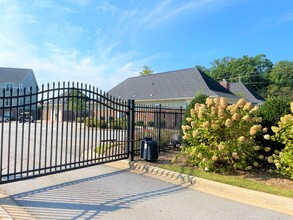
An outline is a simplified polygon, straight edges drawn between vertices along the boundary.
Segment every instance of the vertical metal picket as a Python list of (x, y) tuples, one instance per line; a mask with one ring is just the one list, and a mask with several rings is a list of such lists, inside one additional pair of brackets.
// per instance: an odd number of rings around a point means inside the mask
[(135, 109), (134, 100), (128, 100), (128, 134), (128, 148), (127, 146), (129, 156), (129, 160), (132, 161), (134, 160), (134, 135), (135, 123), (134, 125), (135, 117)]
[[(25, 179), (61, 172), (123, 159), (134, 160), (134, 154), (137, 150), (137, 140), (135, 140), (135, 119), (146, 120), (144, 126), (140, 126), (140, 134), (152, 135), (154, 131), (148, 128), (148, 121), (155, 110), (151, 107), (141, 106), (136, 108), (134, 100), (125, 101), (115, 97), (110, 96), (104, 92), (98, 90), (97, 88), (77, 83), (77, 84), (53, 84), (52, 88), (48, 83), (45, 89), (43, 84), (41, 89), (31, 89), (8, 94), (4, 89), (2, 97), (0, 97), (0, 116), (4, 117), (6, 115), (5, 111), (13, 112), (16, 121), (11, 121), (7, 124), (1, 123), (0, 128), (0, 184)], [(81, 118), (88, 117), (87, 123), (82, 122)], [(27, 118), (32, 116), (36, 123), (32, 123), (32, 118)], [(93, 121), (93, 126), (90, 125), (89, 121)], [(95, 153), (96, 146), (99, 152)]]

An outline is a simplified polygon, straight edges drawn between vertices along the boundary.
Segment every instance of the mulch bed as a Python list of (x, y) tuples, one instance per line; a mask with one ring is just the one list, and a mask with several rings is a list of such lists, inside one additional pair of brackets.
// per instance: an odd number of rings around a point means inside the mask
[[(274, 186), (285, 189), (293, 190), (293, 181), (287, 178), (280, 174), (266, 172), (262, 170), (252, 170), (254, 171), (246, 172), (241, 171), (230, 174), (232, 175), (239, 176), (239, 177), (253, 180), (257, 182), (261, 182), (266, 184), (267, 185)], [(135, 160), (138, 162), (148, 165), (152, 166), (156, 166), (166, 164), (172, 164), (171, 159), (179, 152), (179, 148), (175, 148), (175, 149), (172, 148), (168, 150), (163, 152), (160, 152), (158, 160), (155, 162), (146, 161), (141, 159)]]

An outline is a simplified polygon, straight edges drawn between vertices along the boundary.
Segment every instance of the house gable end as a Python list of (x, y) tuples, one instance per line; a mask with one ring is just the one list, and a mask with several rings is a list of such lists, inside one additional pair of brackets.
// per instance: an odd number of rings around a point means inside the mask
[(22, 82), (27, 75), (31, 72), (33, 71), (30, 69), (11, 68), (5, 67), (0, 67), (0, 81), (3, 82)]

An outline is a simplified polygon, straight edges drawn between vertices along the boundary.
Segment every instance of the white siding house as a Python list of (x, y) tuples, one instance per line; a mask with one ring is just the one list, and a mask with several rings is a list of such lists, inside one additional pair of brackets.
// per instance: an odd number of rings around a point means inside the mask
[(154, 74), (143, 76), (132, 77), (127, 79), (111, 89), (108, 93), (117, 98), (126, 99), (134, 99), (136, 103), (143, 104), (150, 104), (155, 105), (160, 104), (164, 106), (181, 107), (185, 108), (188, 103), (199, 93), (205, 94), (210, 97), (225, 97), (229, 103), (234, 103), (240, 98), (222, 86), (217, 82), (197, 68), (188, 68), (190, 69), (185, 69)]
[[(34, 94), (37, 90), (38, 85), (34, 74), (32, 69), (11, 68), (5, 67), (0, 67), (0, 95), (1, 99), (0, 104), (0, 115), (4, 110), (4, 115), (14, 117), (21, 111), (27, 111), (27, 109), (19, 108), (18, 109), (14, 108), (17, 104), (22, 105), (31, 101), (35, 101), (37, 96), (27, 97), (21, 97), (21, 95), (32, 93), (30, 94)], [(36, 105), (31, 106), (31, 111), (36, 111)], [(14, 97), (20, 95), (19, 99)]]

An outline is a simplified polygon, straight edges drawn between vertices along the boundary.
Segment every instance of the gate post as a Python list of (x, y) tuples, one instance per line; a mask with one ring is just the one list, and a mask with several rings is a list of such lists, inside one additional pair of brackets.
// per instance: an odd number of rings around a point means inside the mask
[(128, 149), (129, 160), (132, 161), (134, 160), (134, 131), (135, 125), (134, 121), (135, 109), (135, 104), (134, 100), (130, 100), (129, 98), (128, 103), (128, 113), (129, 111), (128, 118), (128, 124), (127, 128), (128, 140), (127, 144), (128, 143), (127, 149)]
[(162, 106), (163, 105), (159, 104), (159, 117), (158, 132), (159, 130), (158, 136), (158, 140), (159, 151), (160, 153), (161, 149), (160, 145), (161, 147), (161, 127), (162, 123), (161, 125), (162, 121), (161, 123), (162, 117), (161, 119), (162, 111)]

